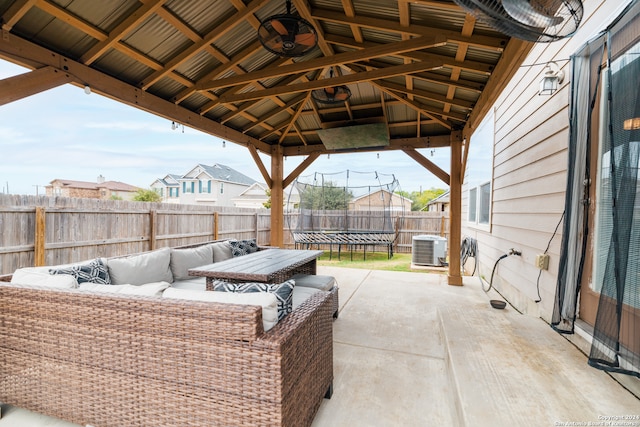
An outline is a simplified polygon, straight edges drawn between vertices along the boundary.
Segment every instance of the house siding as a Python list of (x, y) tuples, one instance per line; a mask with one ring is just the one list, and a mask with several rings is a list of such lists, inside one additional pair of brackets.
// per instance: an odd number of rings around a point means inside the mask
[[(560, 253), (562, 224), (554, 237), (553, 233), (563, 214), (567, 171), (567, 152), (569, 124), (569, 104), (571, 71), (569, 59), (584, 43), (593, 37), (611, 21), (628, 1), (586, 1), (584, 17), (580, 29), (573, 37), (552, 43), (540, 43), (535, 45), (524, 63), (533, 65), (521, 67), (493, 106), (495, 124), (493, 146), (493, 165), (491, 169), (491, 218), (488, 227), (467, 223), (470, 185), (465, 177), (462, 196), (462, 235), (475, 238), (478, 243), (481, 276), (488, 282), (494, 265), (499, 257), (513, 248), (522, 252), (522, 256), (510, 256), (499, 262), (492, 285), (519, 310), (550, 321), (553, 308)], [(564, 78), (559, 91), (550, 96), (538, 96), (538, 90), (545, 63), (555, 60), (564, 72)], [(535, 257), (545, 251), (549, 244), (549, 269), (541, 272), (539, 280), (540, 303), (536, 303), (538, 296), (537, 282), (540, 271), (534, 265)], [(468, 274), (473, 270), (472, 261), (467, 263)], [(468, 166), (474, 166), (471, 157)], [(472, 134), (470, 144), (475, 144)]]

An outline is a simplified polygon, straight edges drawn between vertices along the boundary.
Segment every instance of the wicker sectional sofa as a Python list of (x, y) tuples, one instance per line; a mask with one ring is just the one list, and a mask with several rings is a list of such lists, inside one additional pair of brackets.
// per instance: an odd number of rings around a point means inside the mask
[(84, 289), (6, 283), (7, 275), (0, 290), (0, 401), (83, 425), (99, 427), (147, 426), (307, 426), (311, 424), (324, 397), (330, 397), (333, 378), (332, 317), (334, 313), (334, 294), (323, 291), (313, 292), (290, 313), (265, 332), (262, 307), (250, 304), (225, 303), (95, 291)]

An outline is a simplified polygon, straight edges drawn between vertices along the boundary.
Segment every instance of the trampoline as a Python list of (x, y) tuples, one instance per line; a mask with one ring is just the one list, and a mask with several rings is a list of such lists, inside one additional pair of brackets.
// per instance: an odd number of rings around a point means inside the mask
[(298, 207), (298, 215), (289, 215), (289, 225), (296, 248), (328, 247), (331, 259), (336, 248), (339, 260), (343, 249), (348, 249), (353, 260), (353, 249), (362, 249), (365, 260), (368, 247), (372, 252), (379, 248), (384, 248), (389, 259), (393, 256), (393, 246), (398, 234), (399, 228), (397, 223), (403, 212), (407, 203), (410, 208), (410, 201), (396, 193), (399, 189), (399, 183), (395, 176), (376, 172), (347, 171), (332, 173), (317, 173), (298, 177), (291, 187), (288, 198), (289, 206), (293, 205)]

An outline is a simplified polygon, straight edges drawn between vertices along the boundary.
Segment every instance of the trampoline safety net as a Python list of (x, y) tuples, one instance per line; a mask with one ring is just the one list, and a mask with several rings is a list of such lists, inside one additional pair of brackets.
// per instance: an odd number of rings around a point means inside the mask
[(288, 198), (288, 205), (297, 207), (299, 215), (288, 215), (289, 221), (296, 221), (289, 224), (296, 248), (308, 248), (312, 246), (328, 248), (332, 257), (334, 247), (338, 252), (339, 258), (343, 248), (349, 249), (353, 257), (353, 249), (363, 249), (365, 258), (367, 248), (374, 250), (380, 247), (384, 247), (390, 259), (393, 254), (393, 247), (398, 231), (397, 220), (404, 211), (406, 204), (410, 210), (410, 201), (396, 193), (399, 189), (399, 183), (394, 175), (382, 174), (375, 172), (356, 172), (347, 170), (343, 172), (329, 173), (316, 173), (299, 177), (291, 187)]

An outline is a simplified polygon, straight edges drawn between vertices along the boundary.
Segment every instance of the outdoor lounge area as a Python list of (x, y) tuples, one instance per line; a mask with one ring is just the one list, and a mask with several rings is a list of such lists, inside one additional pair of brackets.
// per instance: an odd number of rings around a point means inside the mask
[[(323, 402), (311, 426), (555, 426), (564, 423), (596, 423), (628, 416), (627, 422), (638, 424), (640, 401), (616, 382), (606, 373), (588, 366), (586, 356), (539, 318), (520, 314), (509, 306), (504, 310), (493, 310), (476, 277), (464, 277), (464, 287), (448, 287), (445, 274), (405, 273), (320, 266), (317, 274), (334, 275), (340, 286), (340, 314), (334, 323), (334, 391), (331, 399)], [(3, 405), (0, 427), (71, 427), (76, 425), (12, 407)]]
[[(188, 151), (172, 140), (192, 158), (206, 158), (203, 147), (232, 145), (244, 150), (269, 193), (269, 210), (206, 205), (80, 199), (52, 196), (17, 194), (0, 194), (0, 280), (20, 269), (153, 251), (228, 238), (249, 239), (278, 251), (295, 246), (295, 231), (312, 231), (315, 242), (330, 233), (395, 232), (387, 257), (408, 250), (407, 232), (447, 238), (447, 271), (431, 274), (317, 266), (314, 258), (301, 261), (309, 270), (289, 272), (335, 278), (334, 292), (318, 291), (267, 331), (264, 313), (255, 304), (219, 310), (231, 320), (221, 324), (205, 303), (146, 300), (127, 311), (116, 304), (89, 306), (65, 296), (74, 291), (22, 292), (0, 286), (2, 344), (11, 350), (0, 356), (2, 378), (20, 398), (4, 395), (0, 427), (70, 426), (67, 422), (24, 411), (20, 406), (98, 427), (161, 426), (495, 426), (640, 425), (640, 116), (640, 0), (565, 0), (538, 11), (529, 0), (494, 1), (494, 11), (477, 9), (486, 0), (241, 0), (219, 1), (124, 0), (110, 1), (0, 0), (0, 59), (26, 69), (0, 79), (0, 107), (71, 84), (88, 96), (85, 109), (102, 96), (162, 118), (164, 131), (187, 128), (212, 138)], [(448, 188), (448, 207), (437, 234), (432, 227), (348, 226), (315, 224), (293, 227), (284, 221), (292, 213), (284, 190), (326, 160), (344, 156), (354, 165), (367, 165), (367, 155), (392, 175), (404, 168), (421, 194), (433, 181)], [(54, 139), (42, 132), (56, 156), (34, 150), (29, 138), (17, 138), (5, 152), (5, 163), (32, 173), (84, 149), (101, 152), (106, 146), (83, 136)], [(202, 173), (180, 189), (195, 200), (226, 197)], [(221, 277), (221, 266), (207, 262), (186, 271), (210, 286)], [(136, 141), (156, 140), (148, 133), (129, 137), (138, 153), (120, 158), (135, 162), (163, 149), (163, 143), (146, 152)], [(369, 249), (367, 242), (329, 240), (320, 251)], [(68, 113), (73, 122), (57, 124), (60, 129), (80, 131), (87, 121)], [(100, 336), (83, 332), (95, 310)], [(5, 120), (9, 135), (23, 135), (19, 120)], [(112, 342), (129, 345), (135, 356), (114, 352)], [(269, 295), (272, 319), (281, 319), (275, 295)], [(17, 362), (16, 354), (33, 359), (44, 354), (45, 363)], [(200, 339), (198, 348), (173, 329), (184, 327), (187, 337)], [(490, 298), (508, 300), (504, 309), (493, 309)], [(139, 306), (151, 313), (137, 329), (140, 313)], [(174, 316), (168, 321), (156, 321), (166, 308)], [(180, 307), (194, 305), (192, 317), (183, 316)], [(100, 301), (124, 301), (128, 296), (100, 297)], [(124, 312), (126, 321), (102, 325)], [(102, 116), (98, 128), (110, 129), (108, 117)], [(162, 393), (147, 387), (143, 380), (155, 381)], [(236, 269), (231, 279), (252, 280)], [(163, 352), (155, 344), (183, 346)], [(83, 156), (98, 159), (95, 170), (108, 163), (99, 156)], [(94, 340), (101, 344), (101, 359), (95, 356)], [(90, 380), (96, 373), (112, 387)], [(410, 164), (389, 161), (396, 153)], [(367, 211), (373, 212), (374, 197), (367, 197)], [(327, 220), (326, 209), (312, 219)], [(484, 293), (485, 284), (501, 295)], [(29, 310), (32, 301), (46, 310)], [(254, 363), (248, 370), (239, 355)], [(263, 284), (273, 284), (267, 270)], [(358, 199), (343, 191), (350, 204)], [(445, 259), (434, 252), (430, 262)], [(22, 116), (37, 116), (25, 107)]]

